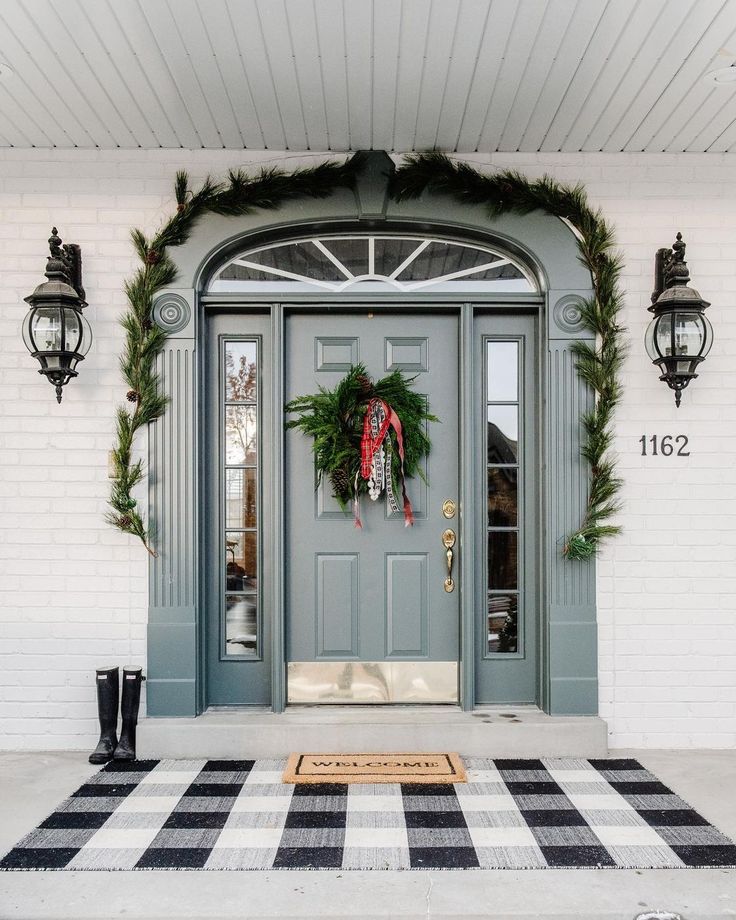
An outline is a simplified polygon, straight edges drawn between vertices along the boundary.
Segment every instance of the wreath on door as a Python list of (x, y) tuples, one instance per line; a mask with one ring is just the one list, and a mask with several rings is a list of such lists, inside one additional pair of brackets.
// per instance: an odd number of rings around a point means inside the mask
[(327, 477), (333, 495), (344, 509), (352, 502), (355, 526), (361, 528), (360, 497), (366, 494), (375, 502), (384, 492), (390, 509), (396, 513), (403, 511), (405, 527), (414, 523), (413, 509), (406, 489), (406, 479), (417, 475), (424, 477), (420, 462), (431, 451), (426, 423), (439, 421), (429, 412), (426, 398), (412, 389), (414, 378), (407, 378), (398, 369), (374, 382), (362, 363), (353, 366), (333, 390), (321, 386), (317, 393), (297, 397), (286, 405), (285, 412), (299, 416), (286, 424), (287, 429), (296, 429), (313, 438), (313, 450), (318, 483)]

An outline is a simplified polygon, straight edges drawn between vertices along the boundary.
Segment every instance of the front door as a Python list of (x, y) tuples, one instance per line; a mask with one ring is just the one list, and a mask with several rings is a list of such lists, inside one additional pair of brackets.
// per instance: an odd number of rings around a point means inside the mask
[(449, 558), (442, 534), (449, 529), (455, 532), (453, 579), (457, 582), (459, 542), (458, 515), (444, 516), (443, 502), (458, 502), (458, 315), (444, 314), (390, 313), (378, 310), (349, 313), (291, 314), (286, 325), (286, 400), (336, 385), (354, 363), (363, 362), (375, 380), (396, 369), (415, 379), (414, 387), (427, 398), (430, 412), (440, 420), (427, 426), (432, 447), (424, 469), (426, 480), (416, 477), (406, 484), (415, 512), (415, 525), (406, 529), (402, 514), (391, 513), (383, 495), (374, 503), (364, 496), (361, 503), (362, 530), (355, 528), (352, 513), (341, 509), (325, 481), (316, 488), (311, 442), (299, 431), (286, 433), (286, 508), (287, 698), (289, 702), (362, 703), (458, 701), (459, 589), (445, 591)]

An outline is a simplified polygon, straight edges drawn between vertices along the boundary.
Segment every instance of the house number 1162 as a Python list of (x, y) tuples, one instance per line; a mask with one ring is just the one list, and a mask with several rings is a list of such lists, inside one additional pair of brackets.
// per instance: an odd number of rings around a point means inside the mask
[(690, 452), (687, 448), (688, 444), (688, 437), (684, 435), (673, 436), (671, 435), (660, 436), (654, 435), (650, 436), (642, 435), (639, 440), (642, 456), (655, 456), (659, 455), (666, 456), (672, 456), (672, 455), (685, 457), (690, 456)]

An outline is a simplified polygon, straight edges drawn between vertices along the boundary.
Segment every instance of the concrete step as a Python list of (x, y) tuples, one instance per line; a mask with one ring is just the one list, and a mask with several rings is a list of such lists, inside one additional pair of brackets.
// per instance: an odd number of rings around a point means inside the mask
[(144, 718), (138, 726), (138, 756), (142, 758), (222, 758), (247, 759), (284, 757), (294, 751), (342, 753), (355, 752), (456, 751), (469, 756), (504, 757), (602, 757), (607, 755), (607, 725), (600, 717), (550, 716), (533, 707), (489, 708), (468, 713), (451, 706), (395, 707), (299, 706), (278, 714), (263, 710), (244, 709), (210, 710), (196, 718)]

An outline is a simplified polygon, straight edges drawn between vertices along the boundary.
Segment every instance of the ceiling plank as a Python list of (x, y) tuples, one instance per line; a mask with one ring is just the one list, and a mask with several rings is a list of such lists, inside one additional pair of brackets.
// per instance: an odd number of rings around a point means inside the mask
[(498, 0), (493, 0), (472, 81), (469, 88), (463, 109), (463, 114), (455, 147), (457, 151), (470, 152), (478, 150), (478, 143), (487, 120), (489, 101), (503, 61), (504, 54), (515, 20), (516, 4)]
[(720, 55), (727, 37), (733, 33), (736, 22), (736, 4), (731, 0), (726, 0), (700, 37), (693, 36), (693, 45), (665, 90), (637, 127), (623, 148), (628, 151), (666, 150), (676, 131), (668, 126), (686, 123), (686, 118), (695, 111), (699, 100), (703, 99), (703, 89), (707, 84), (700, 84), (703, 75), (710, 69), (730, 63), (736, 55), (736, 49), (724, 57)]
[[(46, 131), (42, 129), (30, 115), (27, 109), (20, 105), (10, 92), (10, 86), (0, 82), (0, 129), (8, 139), (10, 145), (20, 147), (51, 147), (55, 145)], [(73, 146), (67, 137), (66, 143), (58, 146)], [(13, 83), (17, 83), (18, 77), (14, 74)]]
[(579, 65), (581, 58), (595, 33), (607, 4), (607, 0), (587, 0), (587, 2), (579, 2), (547, 76), (541, 83), (541, 91), (517, 146), (519, 150), (539, 150), (553, 120), (563, 100), (568, 87)]
[[(138, 56), (133, 50), (115, 15), (116, 5), (106, 0), (78, 0), (77, 5), (80, 15), (72, 21), (75, 33), (83, 44), (86, 52), (88, 39), (84, 39), (79, 20), (86, 19), (89, 24), (90, 34), (95, 34), (100, 54), (104, 54), (109, 61), (109, 71), (101, 68), (99, 72), (111, 97), (120, 99), (119, 105), (125, 108), (127, 119), (139, 147), (181, 147), (181, 142), (149, 79), (142, 67)], [(67, 9), (74, 8), (72, 2)]]
[(343, 0), (343, 21), (344, 21), (350, 143), (352, 149), (367, 149), (372, 146), (373, 58), (373, 5), (359, 0)]
[(555, 59), (559, 56), (561, 43), (572, 30), (574, 14), (579, 7), (576, 0), (552, 0), (547, 4), (542, 22), (530, 52), (512, 104), (508, 112), (505, 125), (496, 145), (498, 149), (505, 151), (514, 151), (518, 149), (525, 130), (548, 78)]
[[(47, 0), (27, 0), (26, 9), (35, 22), (46, 21), (54, 35), (54, 48), (56, 55), (69, 64), (73, 82), (79, 97), (89, 108), (115, 146), (131, 148), (138, 146), (138, 142), (123, 113), (126, 102), (119, 91), (115, 92), (115, 79), (107, 84), (113, 88), (112, 96), (103, 82), (109, 77), (112, 67), (85, 15), (74, 2), (67, 3), (61, 16), (59, 6)], [(145, 132), (149, 144), (154, 140), (149, 130)], [(136, 104), (132, 103), (131, 112)]]
[(423, 0), (402, 0), (401, 39), (397, 79), (395, 125), (392, 149), (401, 152), (413, 149), (419, 103), (429, 28), (428, 3)]
[(234, 36), (253, 100), (260, 128), (269, 149), (283, 150), (289, 148), (266, 50), (263, 45), (262, 36), (255, 6), (252, 0), (227, 0), (227, 7), (233, 27)]
[(422, 83), (420, 90), (412, 149), (417, 150), (433, 149), (437, 143), (450, 65), (452, 61), (459, 18), (460, 4), (459, 0), (435, 0), (430, 9), (427, 49), (424, 59)]
[[(294, 62), (294, 54), (286, 11), (282, 0), (256, 0), (255, 4), (258, 16), (258, 26), (262, 42), (267, 54), (268, 64), (287, 141), (287, 150), (310, 150), (301, 97), (301, 93)], [(309, 3), (304, 3), (303, 11), (309, 10)], [(316, 47), (312, 52), (316, 54)]]
[[(66, 68), (62, 65), (45, 36), (29, 18), (24, 7), (15, 0), (7, 0), (0, 8), (0, 32), (2, 36), (3, 59), (16, 71), (11, 91), (16, 102), (33, 116), (37, 124), (44, 124), (44, 130), (50, 137), (54, 145), (88, 147), (113, 145), (113, 139), (82, 99), (70, 91), (74, 85)], [(39, 66), (38, 61), (45, 61), (45, 70)]]
[[(647, 116), (659, 98), (667, 91), (670, 83), (722, 5), (724, 0), (699, 0), (700, 15), (694, 23), (689, 16), (691, 5), (690, 0), (684, 0), (668, 8), (668, 14), (649, 37), (649, 41), (645, 52), (632, 61), (622, 82), (622, 94), (628, 96), (625, 106), (619, 107), (621, 111), (614, 125), (613, 119), (603, 118), (592, 141), (606, 151), (616, 152), (624, 149), (632, 134)], [(604, 127), (611, 133), (603, 139)]]
[(129, 47), (133, 49), (152, 92), (157, 98), (158, 104), (165, 112), (170, 123), (176, 126), (176, 133), (181, 146), (194, 149), (203, 147), (203, 143), (195, 127), (188, 108), (175, 81), (149, 24), (141, 9), (138, 0), (129, 0), (125, 3), (116, 3), (112, 1), (111, 6), (114, 10), (114, 14)]
[[(167, 0), (140, 0), (143, 12), (152, 33), (175, 83), (178, 92), (185, 101), (189, 115), (194, 125), (202, 147), (214, 148), (223, 147), (223, 139), (219, 131), (209, 103), (200, 84), (195, 64), (191, 59), (184, 44), (179, 23), (183, 23), (186, 16), (185, 7), (176, 6), (174, 15)], [(217, 95), (217, 87), (208, 86), (208, 98)], [(197, 28), (191, 23), (186, 29)]]
[[(188, 59), (189, 67), (193, 73), (197, 90), (205, 102), (209, 118), (216, 129), (219, 146), (237, 149), (244, 146), (244, 140), (239, 128), (229, 90), (237, 90), (237, 83), (230, 88), (225, 84), (219, 65), (217, 55), (220, 45), (220, 34), (213, 29), (219, 20), (208, 9), (204, 12), (198, 0), (176, 0), (170, 7), (171, 18), (175, 20), (182, 49)], [(209, 31), (213, 32), (214, 42)]]
[(265, 137), (256, 110), (251, 88), (237, 42), (233, 23), (225, 0), (208, 0), (207, 6), (203, 13), (203, 20), (216, 61), (218, 78), (222, 83), (230, 105), (232, 114), (240, 139), (238, 146), (243, 145), (249, 148), (261, 149), (281, 143), (280, 134), (272, 137)]
[(736, 118), (729, 124), (717, 139), (713, 141), (709, 148), (709, 152), (716, 153), (734, 152), (736, 149)]
[[(628, 71), (641, 55), (650, 59), (650, 33), (667, 30), (671, 16), (662, 16), (665, 4), (673, 4), (672, 19), (678, 16), (677, 0), (649, 0), (649, 3), (637, 4), (616, 41), (610, 48), (566, 138), (566, 143), (572, 148), (594, 150), (598, 149), (587, 139), (600, 123), (603, 113), (608, 120), (608, 106), (612, 106), (615, 120), (619, 117), (628, 99), (623, 82)], [(659, 26), (663, 19), (668, 24)]]
[(318, 27), (322, 88), (324, 96), (331, 150), (346, 151), (351, 149), (346, 56), (345, 29), (342, 0), (314, 0), (314, 9)]
[(457, 27), (443, 93), (442, 108), (440, 114), (435, 143), (438, 148), (452, 151), (456, 150), (467, 98), (478, 66), (481, 47), (487, 27), (492, 5), (488, 0), (463, 0), (460, 6)]
[(87, 10), (75, 0), (70, 0), (62, 7), (48, 0), (29, 0), (28, 8), (36, 20), (43, 19), (50, 24), (55, 36), (55, 48), (66, 60), (73, 62), (74, 82), (82, 95), (118, 146), (122, 147), (157, 146), (157, 140), (128, 90), (125, 80), (122, 80), (103, 44), (92, 26)]
[(638, 4), (635, 0), (616, 0), (608, 3), (592, 37), (582, 56), (540, 147), (541, 151), (557, 151), (569, 148), (566, 142), (577, 121), (580, 112), (607, 58), (634, 12)]
[(297, 85), (301, 104), (301, 115), (304, 122), (307, 142), (307, 150), (330, 150), (330, 140), (327, 123), (327, 115), (322, 84), (322, 74), (317, 23), (313, 3), (300, 0), (286, 0), (286, 17), (288, 25)]
[(402, 4), (396, 0), (375, 0), (375, 7), (373, 37), (373, 87), (371, 105), (373, 130), (372, 135), (372, 147), (376, 149), (392, 150), (394, 139), (398, 62), (401, 33)]

